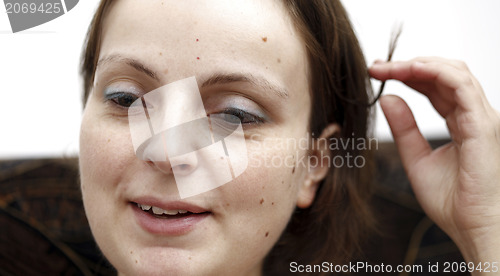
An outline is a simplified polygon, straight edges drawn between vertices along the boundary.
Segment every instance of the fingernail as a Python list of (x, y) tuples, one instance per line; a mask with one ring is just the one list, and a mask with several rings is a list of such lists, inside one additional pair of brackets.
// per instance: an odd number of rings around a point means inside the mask
[(394, 104), (398, 99), (396, 96), (392, 95), (388, 94), (390, 95), (383, 95), (379, 100), (381, 106), (389, 106)]
[(384, 61), (380, 59), (376, 59), (374, 62), (374, 64), (377, 64), (384, 63)]
[(419, 61), (416, 61), (414, 64), (414, 66), (421, 67), (425, 66), (424, 65), (424, 63)]

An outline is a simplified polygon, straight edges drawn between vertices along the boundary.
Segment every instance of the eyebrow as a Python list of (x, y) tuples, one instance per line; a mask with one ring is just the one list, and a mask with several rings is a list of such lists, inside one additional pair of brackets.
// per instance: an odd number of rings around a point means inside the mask
[(124, 57), (120, 55), (111, 55), (103, 58), (98, 61), (97, 66), (112, 62), (122, 62), (130, 66), (138, 71), (143, 73), (154, 79), (159, 82), (160, 80), (157, 73), (153, 70), (149, 68), (142, 63), (138, 60), (133, 58)]
[(201, 86), (202, 88), (207, 86), (220, 84), (224, 84), (236, 82), (246, 82), (251, 84), (262, 88), (265, 90), (273, 92), (281, 98), (288, 99), (289, 95), (288, 91), (284, 88), (268, 81), (267, 79), (250, 74), (245, 74), (233, 73), (227, 74), (217, 73), (212, 75), (203, 82)]
[[(227, 74), (221, 73), (217, 73), (212, 75), (203, 82), (201, 86), (203, 88), (212, 85), (233, 83), (234, 82), (246, 82), (264, 89), (265, 90), (273, 92), (281, 98), (285, 99), (289, 99), (289, 93), (285, 88), (270, 82), (267, 79), (250, 74), (231, 73)], [(97, 66), (112, 62), (123, 62), (137, 70), (160, 82), (158, 75), (155, 71), (149, 68), (137, 59), (121, 56), (123, 55), (114, 54), (100, 59), (97, 64)]]

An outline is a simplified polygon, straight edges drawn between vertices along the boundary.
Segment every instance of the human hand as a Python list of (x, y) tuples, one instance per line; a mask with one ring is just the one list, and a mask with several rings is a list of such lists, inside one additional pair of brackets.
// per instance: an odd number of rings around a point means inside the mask
[(463, 62), (434, 57), (424, 57), (402, 62), (376, 62), (369, 70), (372, 77), (381, 80), (396, 79), (427, 96), (436, 110), (446, 121), (452, 141), (433, 151), (419, 130), (414, 118), (406, 103), (401, 98), (394, 96), (385, 96), (381, 98), (380, 103), (391, 129), (405, 169), (417, 199), (428, 216), (454, 240), (467, 261), (478, 262), (500, 262), (500, 113), (493, 109), (487, 100), (480, 85)]

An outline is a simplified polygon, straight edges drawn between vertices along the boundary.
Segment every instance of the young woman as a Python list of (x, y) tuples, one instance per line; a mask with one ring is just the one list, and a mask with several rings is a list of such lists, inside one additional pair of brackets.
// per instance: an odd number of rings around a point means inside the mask
[[(437, 58), (421, 58), (399, 62), (377, 62), (368, 69), (345, 11), (338, 1), (265, 0), (169, 1), (103, 0), (91, 24), (82, 63), (86, 104), (81, 128), (80, 151), (81, 184), (86, 213), (94, 236), (101, 250), (121, 275), (278, 275), (288, 272), (292, 261), (302, 264), (319, 264), (324, 261), (341, 264), (350, 260), (373, 221), (368, 204), (370, 189), (370, 151), (359, 147), (332, 147), (331, 142), (350, 138), (359, 141), (367, 138), (370, 116), (369, 103), (373, 100), (368, 83), (369, 76), (381, 80), (396, 79), (426, 95), (440, 114), (445, 118), (453, 140), (450, 144), (433, 151), (419, 132), (409, 108), (400, 98), (385, 95), (380, 100), (416, 195), (425, 211), (457, 244), (468, 262), (500, 262), (500, 189), (498, 164), (500, 160), (500, 116), (488, 103), (480, 86), (462, 62)], [(185, 198), (179, 196), (174, 177), (175, 166), (168, 161), (142, 160), (136, 157), (129, 128), (128, 107), (151, 90), (195, 76), (207, 115), (228, 115), (237, 116), (243, 126), (249, 158), (247, 169), (231, 182), (201, 194)], [(333, 162), (339, 157), (361, 157), (368, 162), (355, 166)], [(307, 147), (281, 147), (283, 141), (307, 141)], [(291, 164), (272, 160), (295, 160)], [(321, 162), (298, 162), (301, 160), (316, 160)]]

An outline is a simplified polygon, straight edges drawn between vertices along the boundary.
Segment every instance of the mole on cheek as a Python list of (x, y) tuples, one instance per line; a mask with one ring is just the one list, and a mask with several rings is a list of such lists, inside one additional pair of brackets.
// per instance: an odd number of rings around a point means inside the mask
[(264, 201), (263, 197), (262, 199), (261, 197), (260, 204), (262, 205)]
[(269, 236), (269, 232), (266, 232), (265, 235), (265, 237), (268, 237)]
[(265, 42), (267, 42), (267, 37), (262, 37), (262, 41)]
[(278, 63), (281, 63), (281, 59), (279, 57), (277, 60)]

